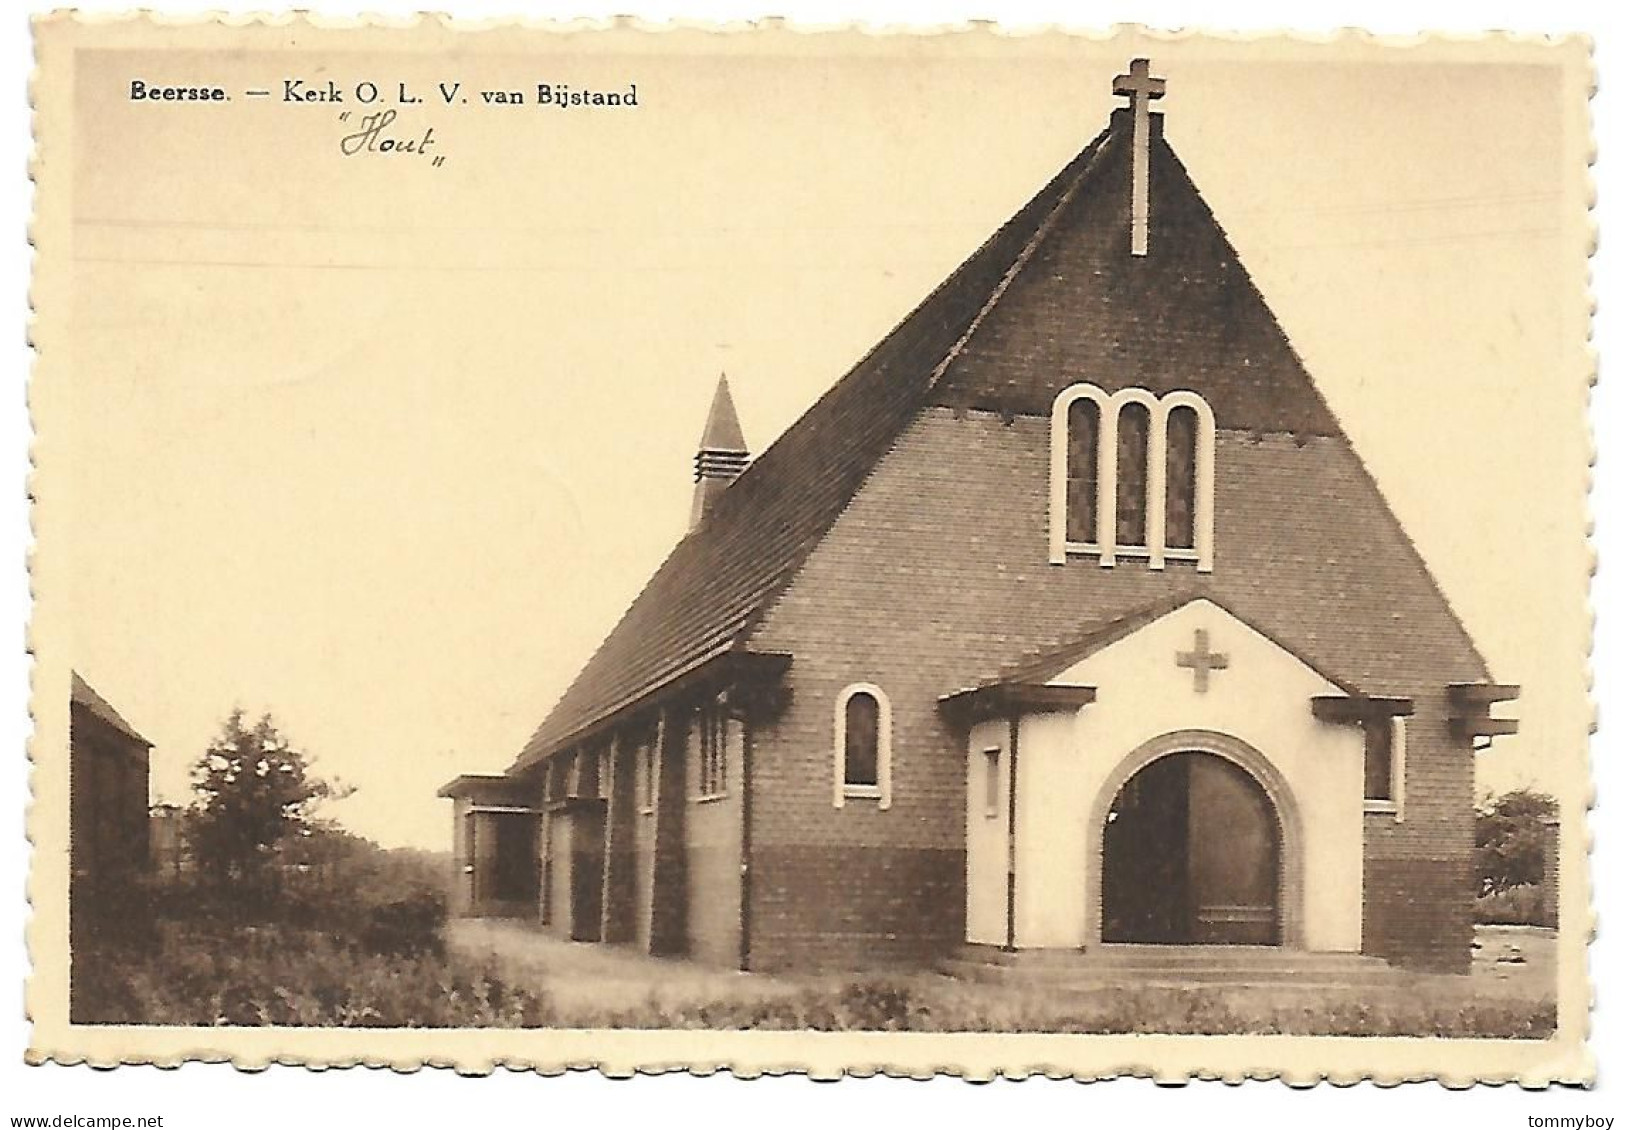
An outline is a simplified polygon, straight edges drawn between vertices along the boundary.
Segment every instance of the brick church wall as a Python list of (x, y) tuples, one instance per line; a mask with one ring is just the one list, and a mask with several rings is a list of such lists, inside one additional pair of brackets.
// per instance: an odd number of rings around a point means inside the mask
[[(1075, 635), (1083, 627), (1173, 596), (1211, 596), (1294, 651), (1372, 694), (1400, 694), (1417, 699), (1408, 759), (1406, 820), (1367, 817), (1367, 949), (1406, 963), (1464, 968), (1469, 944), (1472, 753), (1443, 730), (1444, 684), (1481, 678), (1478, 660), (1368, 477), (1343, 439), (1221, 432), (1217, 440), (1216, 567), (1210, 576), (1173, 562), (1161, 573), (1129, 561), (1107, 570), (1088, 559), (1048, 564), (1048, 418), (946, 409), (928, 410), (903, 434), (811, 556), (751, 639), (752, 648), (794, 653), (790, 706), (762, 731), (754, 758), (752, 948), (756, 968), (872, 957), (926, 959), (964, 938), (964, 745), (936, 712), (937, 696), (980, 682), (1002, 664)], [(834, 704), (840, 689), (854, 682), (874, 682), (889, 695), (893, 718), (893, 805), (883, 813), (868, 799), (832, 806)]]
[(1403, 821), (1390, 814), (1368, 813), (1365, 818), (1365, 899), (1364, 952), (1404, 965), (1450, 972), (1467, 972), (1472, 939), (1473, 757), (1468, 740), (1455, 738), (1449, 734), (1442, 679), (1437, 687), (1416, 689), (1414, 716), (1408, 720)]
[[(958, 743), (937, 716), (927, 675), (912, 670), (905, 625), (893, 624), (889, 633), (865, 618), (863, 601), (825, 604), (797, 642), (792, 697), (784, 713), (753, 736), (751, 968), (925, 963), (963, 939), (964, 780)], [(885, 691), (892, 704), (892, 805), (883, 812), (874, 798), (848, 798), (841, 809), (833, 807), (835, 702), (842, 689), (855, 682), (873, 682)]]
[(604, 872), (602, 887), (602, 940), (611, 943), (625, 943), (636, 939), (637, 858), (635, 837), (637, 829), (635, 765), (635, 749), (621, 742), (614, 742), (606, 757), (604, 791), (608, 799), (606, 815)]

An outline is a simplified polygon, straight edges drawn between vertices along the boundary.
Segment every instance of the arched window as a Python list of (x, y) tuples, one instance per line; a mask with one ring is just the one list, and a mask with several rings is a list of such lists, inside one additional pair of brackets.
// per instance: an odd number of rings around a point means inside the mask
[(1093, 544), (1098, 542), (1099, 458), (1101, 414), (1100, 405), (1092, 399), (1080, 398), (1072, 402), (1067, 411), (1067, 459), (1066, 536), (1069, 542)]
[(859, 692), (848, 698), (845, 709), (844, 760), (844, 784), (848, 787), (878, 787), (879, 703), (871, 693)]
[(1109, 394), (1092, 383), (1071, 384), (1056, 396), (1051, 415), (1049, 560), (1063, 565), (1069, 555), (1094, 555), (1102, 567), (1114, 567), (1121, 557), (1143, 559), (1152, 570), (1164, 569), (1168, 562), (1193, 562), (1200, 573), (1213, 569), (1215, 423), (1211, 410), (1198, 394), (1184, 389), (1157, 396), (1141, 388), (1125, 388)]
[(882, 809), (890, 806), (890, 705), (883, 691), (871, 684), (854, 684), (841, 691), (836, 703), (834, 800), (836, 807), (842, 807), (848, 798), (878, 798)]
[(1151, 431), (1151, 414), (1144, 404), (1133, 402), (1122, 405), (1117, 422), (1116, 546), (1138, 548), (1147, 546), (1148, 477)]
[(1165, 543), (1166, 549), (1194, 551), (1196, 547), (1197, 451), (1199, 419), (1194, 407), (1179, 405), (1168, 412), (1166, 430), (1166, 462)]

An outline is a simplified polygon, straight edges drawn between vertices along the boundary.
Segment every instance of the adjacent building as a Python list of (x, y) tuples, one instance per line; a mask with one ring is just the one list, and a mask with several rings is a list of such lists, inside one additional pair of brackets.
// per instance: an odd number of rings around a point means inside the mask
[(132, 919), (141, 879), (150, 871), (148, 796), (150, 744), (87, 682), (76, 673), (71, 676), (70, 719), (70, 912), (72, 937), (77, 941), (138, 926)]

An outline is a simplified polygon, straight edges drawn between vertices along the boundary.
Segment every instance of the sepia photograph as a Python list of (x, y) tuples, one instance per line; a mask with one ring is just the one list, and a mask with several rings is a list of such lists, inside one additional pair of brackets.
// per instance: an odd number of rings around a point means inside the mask
[(107, 1064), (187, 1061), (638, 1067), (1100, 1075), (1589, 1082), (1589, 770), (1589, 44), (1582, 38), (1377, 39), (955, 31), (934, 35), (600, 27), (89, 21), (65, 12), (36, 21), (34, 524), (31, 1060)]

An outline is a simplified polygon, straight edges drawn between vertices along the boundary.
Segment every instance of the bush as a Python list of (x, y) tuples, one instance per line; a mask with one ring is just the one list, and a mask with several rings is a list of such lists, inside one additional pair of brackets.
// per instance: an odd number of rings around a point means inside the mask
[(71, 939), (74, 946), (111, 946), (136, 950), (149, 949), (157, 944), (157, 922), (158, 892), (144, 876), (130, 874), (93, 888), (87, 884), (75, 885), (70, 890)]
[(360, 933), (360, 945), (369, 952), (384, 955), (444, 955), (444, 943), (442, 934), (448, 915), (446, 898), (441, 892), (420, 891), (371, 907), (367, 910), (367, 919)]
[(1476, 812), (1474, 864), (1481, 892), (1501, 891), (1541, 881), (1543, 873), (1546, 838), (1543, 821), (1557, 814), (1557, 802), (1550, 796), (1526, 788), (1482, 800)]
[(252, 886), (211, 882), (200, 876), (161, 887), (155, 909), (156, 917), (176, 923), (212, 926), (281, 926), (318, 931), (344, 944), (387, 955), (442, 954), (441, 933), (449, 915), (444, 866), (428, 853), (384, 850), (353, 837), (342, 856), (315, 864), (296, 864), (279, 869), (266, 881)]
[(912, 1025), (912, 993), (907, 985), (895, 985), (883, 982), (854, 982), (846, 985), (839, 996), (836, 1008), (839, 1028), (862, 1030), (908, 1030)]
[(514, 988), (475, 962), (446, 959), (442, 933), (448, 917), (444, 859), (429, 853), (383, 850), (360, 838), (329, 832), (296, 842), (297, 850), (253, 884), (213, 881), (203, 872), (147, 890), (128, 889), (116, 906), (103, 898), (95, 921), (81, 914), (74, 927), (69, 1008), (76, 1023), (98, 1023), (458, 1026), (540, 1025), (546, 1009), (541, 995)]
[(1543, 887), (1539, 884), (1520, 884), (1504, 890), (1488, 892), (1474, 901), (1474, 921), (1478, 924), (1519, 925), (1550, 925), (1543, 919)]
[(73, 1020), (77, 1023), (129, 1023), (202, 1026), (535, 1027), (548, 1023), (550, 1010), (543, 994), (508, 984), (487, 967), (421, 953), (409, 956), (372, 953), (315, 931), (282, 926), (226, 926), (215, 928), (169, 923), (158, 952), (148, 954), (122, 949), (94, 949), (73, 954)]

